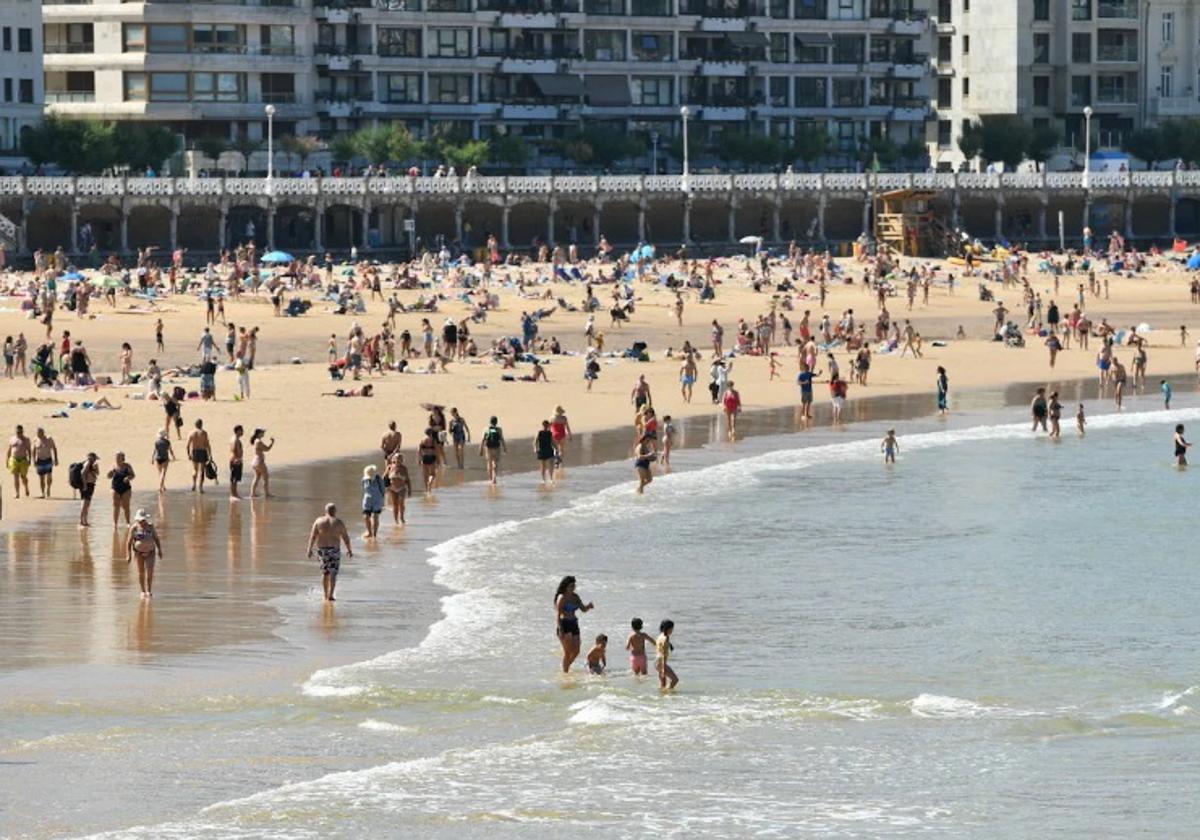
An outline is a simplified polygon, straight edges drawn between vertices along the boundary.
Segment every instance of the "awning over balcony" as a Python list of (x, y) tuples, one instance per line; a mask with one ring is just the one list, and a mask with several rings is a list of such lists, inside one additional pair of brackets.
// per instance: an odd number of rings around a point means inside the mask
[(578, 76), (565, 74), (563, 75), (535, 74), (530, 77), (542, 95), (552, 98), (563, 98), (580, 99), (585, 93), (584, 85)]
[(831, 46), (833, 43), (833, 36), (829, 33), (796, 33), (795, 38), (796, 42), (804, 46), (820, 47), (821, 46)]
[(766, 34), (758, 31), (746, 31), (742, 32), (726, 32), (726, 41), (735, 48), (742, 49), (760, 49), (768, 46), (769, 40)]
[(628, 81), (626, 77), (620, 76), (587, 76), (584, 83), (589, 103), (593, 106), (627, 106), (633, 104)]

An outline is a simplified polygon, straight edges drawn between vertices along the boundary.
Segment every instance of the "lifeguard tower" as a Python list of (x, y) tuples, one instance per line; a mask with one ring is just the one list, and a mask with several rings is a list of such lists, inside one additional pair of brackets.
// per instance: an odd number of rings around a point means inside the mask
[(931, 211), (929, 203), (936, 193), (930, 190), (902, 189), (879, 194), (875, 200), (875, 237), (877, 242), (903, 256), (942, 256), (946, 253), (950, 233)]

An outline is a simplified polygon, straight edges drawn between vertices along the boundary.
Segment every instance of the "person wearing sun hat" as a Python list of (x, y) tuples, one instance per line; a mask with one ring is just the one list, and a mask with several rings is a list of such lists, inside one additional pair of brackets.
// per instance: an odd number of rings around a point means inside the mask
[(133, 523), (128, 528), (125, 547), (128, 564), (136, 557), (138, 565), (138, 574), (142, 598), (152, 598), (153, 581), (156, 559), (161, 559), (163, 555), (161, 541), (147, 511), (140, 508), (136, 513)]

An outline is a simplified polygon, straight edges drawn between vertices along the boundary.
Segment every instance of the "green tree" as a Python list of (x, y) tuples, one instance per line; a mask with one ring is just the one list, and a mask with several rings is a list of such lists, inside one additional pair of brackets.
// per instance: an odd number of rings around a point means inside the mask
[(229, 149), (229, 144), (227, 140), (217, 135), (203, 135), (193, 140), (193, 147), (212, 160), (215, 166), (223, 153)]
[(243, 160), (243, 170), (248, 172), (250, 165), (250, 156), (262, 146), (262, 141), (252, 139), (248, 136), (242, 135), (235, 139), (231, 145), (232, 149), (242, 156)]
[(1025, 153), (1026, 157), (1030, 160), (1040, 164), (1045, 164), (1058, 146), (1061, 138), (1059, 133), (1051, 124), (1041, 124), (1031, 127)]
[(858, 159), (865, 169), (871, 169), (877, 162), (881, 170), (890, 170), (900, 158), (900, 150), (897, 144), (888, 136), (865, 139), (858, 147)]
[(828, 153), (831, 145), (831, 138), (824, 128), (813, 125), (801, 128), (793, 139), (791, 155), (794, 159), (800, 160), (810, 169), (815, 162)]
[(376, 126), (361, 129), (352, 135), (354, 149), (358, 155), (364, 158), (372, 165), (384, 164), (392, 160), (393, 136), (392, 130), (387, 126)]
[(781, 141), (769, 136), (726, 131), (720, 134), (714, 146), (714, 150), (721, 159), (728, 162), (736, 161), (750, 167), (777, 164), (786, 156), (785, 146)]
[(1003, 162), (1007, 169), (1014, 169), (1024, 160), (1032, 138), (1032, 129), (1028, 123), (1014, 115), (989, 115), (983, 117), (980, 123), (982, 135), (981, 155), (987, 162)]
[(118, 163), (136, 172), (151, 168), (158, 170), (162, 167), (163, 162), (177, 152), (179, 143), (175, 134), (165, 126), (131, 122), (117, 122), (112, 130), (112, 138), (115, 145)]
[[(704, 144), (697, 136), (694, 130), (688, 133), (688, 140), (687, 147), (690, 160), (693, 161), (699, 156), (705, 153), (706, 149)], [(681, 134), (672, 138), (667, 146), (667, 150), (671, 156), (682, 163), (683, 155), (683, 142)]]
[(444, 160), (461, 174), (465, 174), (472, 166), (476, 167), (484, 165), (488, 161), (490, 152), (489, 141), (485, 140), (469, 140), (457, 145), (445, 145), (442, 150)]
[(909, 161), (917, 161), (924, 157), (927, 153), (927, 148), (925, 142), (919, 138), (911, 138), (899, 147), (899, 151), (902, 158)]
[(79, 174), (97, 174), (116, 167), (119, 163), (118, 152), (113, 124), (92, 120), (67, 119), (50, 116), (24, 133), (22, 137), (22, 150), (34, 165), (55, 165), (66, 171)]
[(1179, 158), (1190, 163), (1200, 162), (1200, 121), (1194, 118), (1169, 120), (1161, 125), (1162, 144), (1161, 152), (1164, 159)]
[(982, 127), (977, 123), (973, 123), (964, 128), (958, 143), (961, 152), (968, 161), (981, 156), (983, 149), (983, 134)]
[(329, 145), (333, 161), (340, 163), (348, 163), (358, 154), (356, 144), (353, 136), (348, 134), (339, 134), (333, 138)]
[(491, 162), (516, 167), (524, 166), (532, 156), (532, 146), (522, 137), (511, 132), (491, 139), (490, 150)]
[(558, 145), (563, 156), (582, 164), (591, 164), (606, 168), (617, 162), (638, 156), (646, 151), (646, 138), (641, 135), (632, 135), (624, 131), (602, 125), (591, 125), (569, 135)]

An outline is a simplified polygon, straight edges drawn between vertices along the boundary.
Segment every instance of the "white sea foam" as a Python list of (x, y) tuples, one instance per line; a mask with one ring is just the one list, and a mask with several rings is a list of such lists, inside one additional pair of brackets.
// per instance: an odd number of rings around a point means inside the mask
[(368, 719), (358, 724), (359, 728), (369, 731), (386, 732), (390, 732), (395, 733), (411, 731), (408, 727), (374, 719)]
[(990, 716), (1007, 711), (999, 708), (985, 706), (966, 699), (949, 696), (923, 693), (910, 701), (910, 708), (914, 716), (925, 718), (956, 718), (969, 719)]
[[(878, 457), (878, 442), (874, 438), (781, 450), (657, 478), (652, 493), (639, 498), (629, 482), (607, 487), (545, 515), (495, 524), (446, 541), (429, 549), (428, 562), (436, 569), (434, 581), (456, 593), (442, 598), (443, 618), (432, 625), (426, 637), (418, 646), (391, 652), (370, 660), (317, 671), (303, 684), (302, 691), (310, 697), (352, 697), (369, 689), (372, 673), (389, 672), (407, 666), (462, 659), (479, 653), (475, 640), (521, 614), (522, 606), (505, 601), (500, 584), (513, 570), (493, 561), (496, 545), (534, 522), (582, 517), (593, 523), (626, 520), (629, 516), (691, 503), (698, 496), (716, 495), (756, 481), (762, 473), (803, 470), (826, 464)], [(932, 431), (902, 437), (907, 453), (977, 442), (1031, 438), (1028, 422)], [(1102, 414), (1089, 419), (1089, 430), (1119, 429), (1200, 420), (1200, 407), (1174, 410)]]

